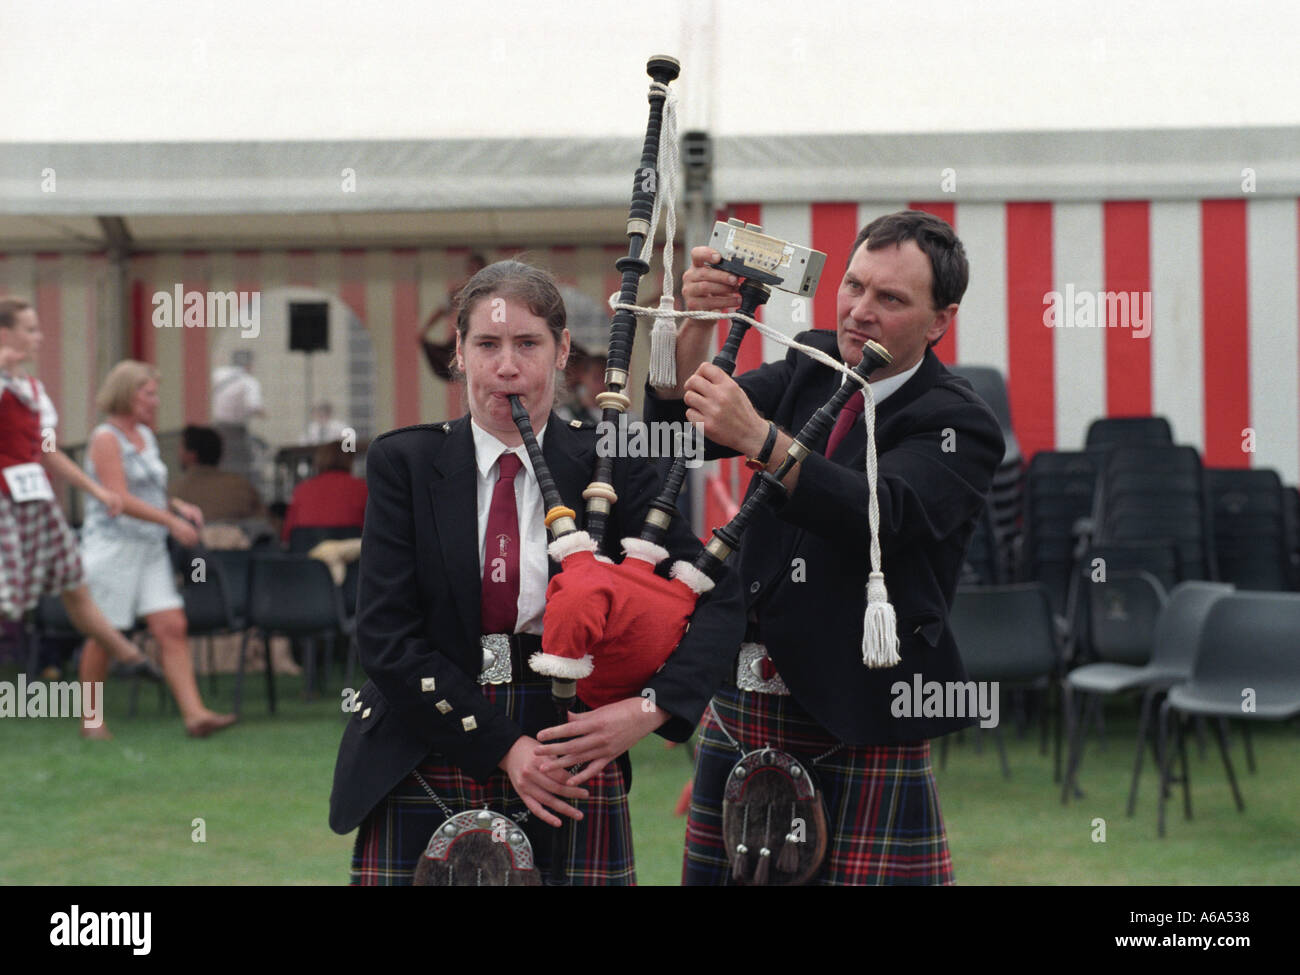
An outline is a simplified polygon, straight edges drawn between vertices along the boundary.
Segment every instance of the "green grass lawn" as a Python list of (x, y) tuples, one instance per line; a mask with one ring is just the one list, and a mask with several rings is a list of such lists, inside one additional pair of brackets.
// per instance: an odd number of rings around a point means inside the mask
[[(127, 717), (128, 687), (109, 686), (107, 714), (115, 741), (83, 742), (73, 720), (0, 718), (0, 884), (346, 884), (352, 838), (333, 835), (325, 821), (333, 763), (342, 725), (338, 695), (304, 703), (299, 679), (280, 678), (280, 713), (268, 716), (259, 673), (247, 682), (244, 722), (206, 741), (189, 741), (171, 704), (162, 713), (153, 687), (141, 687), (139, 716)], [(936, 772), (959, 884), (1241, 884), (1300, 883), (1300, 758), (1295, 726), (1256, 725), (1257, 775), (1246, 774), (1239, 738), (1233, 746), (1247, 811), (1236, 813), (1212, 739), (1204, 761), (1191, 745), (1194, 821), (1184, 822), (1180, 805), (1170, 805), (1168, 838), (1156, 838), (1154, 777), (1148, 765), (1136, 817), (1123, 816), (1136, 726), (1131, 707), (1120, 705), (1107, 712), (1108, 749), (1090, 743), (1080, 778), (1087, 797), (1063, 807), (1051, 779), (1051, 757), (1039, 755), (1035, 733), (1019, 740), (1007, 729), (1012, 778), (1004, 781), (990, 737), (979, 754), (970, 734), (951, 748), (947, 768)], [(651, 737), (635, 749), (632, 810), (640, 883), (675, 886), (679, 881), (684, 822), (672, 814), (689, 769), (685, 751)], [(219, 693), (204, 692), (214, 709), (229, 705), (233, 678), (223, 677)], [(1094, 842), (1095, 819), (1105, 820), (1106, 842)], [(203, 820), (204, 842), (195, 842), (195, 819)], [(0, 668), (0, 680), (15, 680), (16, 668)]]

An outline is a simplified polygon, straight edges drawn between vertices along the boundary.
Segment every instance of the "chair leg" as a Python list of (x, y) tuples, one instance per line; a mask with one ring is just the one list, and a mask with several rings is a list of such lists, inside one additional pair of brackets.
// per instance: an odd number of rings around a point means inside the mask
[(1162, 838), (1166, 835), (1165, 823), (1166, 809), (1170, 779), (1171, 750), (1167, 746), (1170, 715), (1170, 707), (1167, 699), (1161, 702), (1157, 732), (1160, 776), (1158, 803), (1158, 836)]
[(1064, 729), (1063, 736), (1066, 751), (1065, 758), (1065, 775), (1061, 775), (1061, 759), (1062, 743), (1058, 739), (1056, 760), (1057, 772), (1056, 780), (1063, 780), (1062, 793), (1062, 803), (1067, 802), (1067, 794), (1064, 790), (1068, 787), (1069, 775), (1070, 747), (1074, 732), (1074, 716), (1075, 700), (1073, 690), (1068, 684), (1067, 679), (1062, 678), (1059, 688), (1061, 700), (1061, 720)]
[(309, 700), (313, 699), (317, 684), (318, 656), (318, 642), (316, 637), (307, 637), (303, 639), (305, 662), (304, 699)]
[(1054, 682), (1057, 697), (1053, 711), (1054, 763), (1053, 782), (1060, 782), (1062, 775), (1062, 758), (1064, 727), (1064, 679), (1059, 682)]
[(218, 686), (215, 665), (215, 639), (212, 635), (206, 638), (207, 663), (209, 674), (209, 684), (211, 693), (216, 694)]
[(332, 632), (325, 637), (325, 662), (322, 680), (321, 692), (323, 695), (329, 682), (329, 675), (330, 665), (335, 656), (337, 648), (337, 635)]
[(276, 712), (276, 700), (274, 672), (271, 643), (274, 634), (262, 630), (262, 640), (265, 653), (265, 669), (269, 710), (273, 716)]
[(1061, 802), (1067, 805), (1072, 792), (1077, 798), (1082, 798), (1084, 794), (1077, 784), (1077, 772), (1081, 762), (1084, 740), (1090, 715), (1096, 704), (1096, 695), (1076, 694), (1072, 688), (1066, 687), (1067, 700), (1079, 702), (1069, 709), (1070, 716), (1067, 726), (1067, 759), (1061, 794)]
[(1041, 696), (1039, 700), (1039, 721), (1040, 731), (1039, 756), (1046, 756), (1048, 752), (1049, 730), (1050, 719), (1049, 714), (1051, 704), (1052, 684), (1050, 677), (1047, 686), (1042, 689)]
[(993, 728), (993, 735), (998, 752), (1004, 780), (1005, 779), (1010, 779), (1011, 775), (1004, 742), (1001, 725), (999, 724)]
[[(1135, 813), (1140, 777), (1148, 738), (1151, 734), (1150, 721), (1152, 705), (1156, 695), (1154, 689), (1148, 688), (1143, 695), (1140, 712), (1136, 752), (1129, 796), (1125, 814), (1131, 818)], [(1157, 764), (1160, 759), (1157, 754)]]
[(1186, 748), (1186, 736), (1184, 732), (1184, 725), (1188, 722), (1175, 718), (1175, 728), (1177, 735), (1177, 744), (1182, 770), (1182, 783), (1184, 794), (1184, 819), (1190, 821), (1192, 817), (1192, 811), (1190, 791), (1190, 779)]
[(1226, 719), (1220, 718), (1214, 723), (1217, 734), (1217, 739), (1225, 770), (1233, 795), (1238, 812), (1244, 812), (1244, 803), (1241, 797), (1229, 755), (1227, 737), (1227, 724)]
[(252, 634), (252, 627), (244, 629), (237, 667), (234, 695), (233, 708), (235, 714), (240, 714), (242, 703), (242, 693), (248, 647)]
[(1249, 722), (1242, 722), (1241, 727), (1248, 769), (1249, 773), (1255, 774), (1256, 770), (1252, 739)]
[(1197, 745), (1198, 756), (1199, 760), (1204, 761), (1207, 753), (1205, 722), (1204, 717), (1198, 717), (1194, 719), (1195, 721), (1195, 730)]

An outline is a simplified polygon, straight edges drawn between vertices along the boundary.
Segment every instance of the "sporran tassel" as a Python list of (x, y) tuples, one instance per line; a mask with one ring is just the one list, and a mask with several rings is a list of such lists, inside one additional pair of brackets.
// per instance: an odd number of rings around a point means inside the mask
[(739, 883), (743, 883), (745, 879), (745, 857), (748, 851), (744, 844), (740, 844), (737, 848), (733, 862), (732, 871), (732, 879)]
[(791, 804), (791, 831), (786, 834), (777, 858), (776, 869), (781, 872), (787, 874), (792, 874), (797, 871), (799, 863), (798, 847), (799, 837), (794, 833), (795, 806)]

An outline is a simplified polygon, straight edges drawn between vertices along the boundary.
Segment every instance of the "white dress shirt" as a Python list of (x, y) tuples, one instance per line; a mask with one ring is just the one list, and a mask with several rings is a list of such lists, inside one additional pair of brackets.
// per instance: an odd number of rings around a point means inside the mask
[(885, 400), (909, 380), (919, 369), (924, 359), (924, 355), (913, 367), (897, 375), (869, 383), (876, 407), (880, 406)]
[(217, 367), (212, 376), (211, 416), (214, 423), (245, 425), (263, 408), (263, 402), (260, 382), (241, 367), (233, 366)]
[[(509, 447), (471, 419), (477, 472), (477, 529), (481, 579), (486, 559), (486, 533), (490, 507), (499, 472), (498, 460), (506, 452), (517, 454), (524, 466), (515, 477), (514, 484), (521, 539), (519, 589), (515, 632), (540, 635), (549, 575), (544, 505), (539, 484), (526, 449), (523, 445)], [(539, 447), (544, 443), (545, 426), (536, 432)]]

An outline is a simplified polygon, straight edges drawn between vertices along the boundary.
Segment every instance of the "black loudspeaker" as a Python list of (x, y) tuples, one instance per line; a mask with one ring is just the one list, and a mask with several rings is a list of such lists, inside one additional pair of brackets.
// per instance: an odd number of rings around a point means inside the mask
[(327, 302), (290, 302), (289, 307), (289, 351), (315, 352), (329, 350), (329, 306)]

